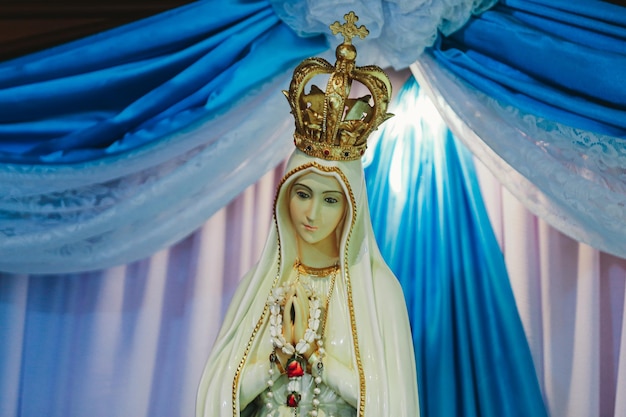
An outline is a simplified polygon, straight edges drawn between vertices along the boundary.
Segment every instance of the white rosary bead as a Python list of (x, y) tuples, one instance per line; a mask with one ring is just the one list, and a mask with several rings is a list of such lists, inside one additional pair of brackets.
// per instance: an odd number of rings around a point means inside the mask
[(312, 417), (316, 417), (318, 414), (317, 410), (312, 410), (311, 409), (310, 414)]
[(273, 393), (272, 391), (268, 391), (270, 392), (266, 392), (268, 393), (266, 394), (268, 398), (273, 398)]
[(270, 375), (274, 375), (274, 373), (275, 373), (273, 368), (271, 368), (268, 370), (268, 374)]
[(320, 388), (316, 387), (313, 391), (315, 395), (319, 395), (321, 392)]
[(315, 378), (315, 382), (316, 384), (320, 384), (322, 382), (322, 378), (318, 376), (318, 377)]
[(266, 404), (266, 408), (269, 410), (271, 410), (273, 408), (273, 404), (271, 402), (267, 402)]
[(320, 403), (318, 399), (316, 398), (315, 397), (312, 401), (312, 404), (316, 407), (318, 407)]
[(270, 380), (267, 381), (267, 385), (270, 387), (272, 387), (274, 383), (274, 381), (270, 379)]
[(323, 346), (323, 340), (321, 339), (319, 339), (317, 343), (320, 348)]

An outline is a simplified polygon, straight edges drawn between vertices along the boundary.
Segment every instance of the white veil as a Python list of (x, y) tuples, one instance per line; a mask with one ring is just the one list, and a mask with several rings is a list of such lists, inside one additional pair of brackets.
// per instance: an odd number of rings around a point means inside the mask
[[(268, 318), (266, 300), (272, 288), (285, 279), (296, 258), (295, 234), (290, 224), (286, 203), (290, 184), (302, 174), (312, 171), (333, 176), (338, 180), (348, 197), (349, 207), (342, 232), (340, 248), (341, 277), (337, 279), (329, 308), (329, 326), (333, 326), (334, 311), (347, 311), (346, 328), (350, 335), (351, 367), (356, 376), (353, 384), (343, 380), (336, 391), (353, 391), (356, 401), (357, 417), (417, 417), (419, 412), (414, 354), (408, 318), (401, 287), (381, 257), (372, 230), (361, 161), (330, 161), (311, 157), (296, 149), (288, 162), (285, 176), (278, 188), (274, 205), (274, 227), (270, 230), (267, 242), (258, 264), (244, 277), (234, 296), (202, 376), (197, 399), (196, 417), (239, 417), (243, 408), (266, 387), (264, 374), (254, 368), (249, 357), (268, 358), (273, 347), (266, 336)], [(241, 382), (246, 372), (259, 381), (252, 390), (242, 393)], [(330, 363), (325, 368), (326, 383), (333, 389), (338, 381), (330, 381), (333, 371)], [(332, 357), (332, 351), (327, 344), (328, 355)], [(269, 369), (269, 359), (264, 366)]]

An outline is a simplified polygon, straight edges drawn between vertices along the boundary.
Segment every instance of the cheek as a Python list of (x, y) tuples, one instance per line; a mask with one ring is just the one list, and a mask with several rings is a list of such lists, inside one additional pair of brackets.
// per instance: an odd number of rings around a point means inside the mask
[(289, 206), (289, 210), (290, 218), (293, 220), (297, 218), (300, 210), (299, 209), (299, 205), (297, 199), (293, 198), (290, 201)]
[(344, 206), (332, 210), (332, 211), (328, 213), (328, 220), (327, 224), (330, 228), (334, 230), (337, 226), (339, 226), (344, 215), (345, 210), (345, 206)]

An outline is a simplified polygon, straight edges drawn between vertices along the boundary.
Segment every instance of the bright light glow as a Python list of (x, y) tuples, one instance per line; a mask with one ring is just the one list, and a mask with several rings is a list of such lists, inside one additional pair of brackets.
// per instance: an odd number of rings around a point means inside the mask
[(395, 117), (388, 122), (393, 123), (385, 131), (385, 139), (395, 143), (389, 175), (389, 184), (392, 191), (399, 198), (406, 193), (404, 181), (406, 181), (406, 172), (410, 169), (407, 164), (419, 163), (415, 159), (423, 145), (422, 141), (429, 140), (436, 140), (446, 134), (447, 127), (431, 100), (423, 90), (415, 88), (408, 91), (399, 98), (397, 106), (394, 110)]

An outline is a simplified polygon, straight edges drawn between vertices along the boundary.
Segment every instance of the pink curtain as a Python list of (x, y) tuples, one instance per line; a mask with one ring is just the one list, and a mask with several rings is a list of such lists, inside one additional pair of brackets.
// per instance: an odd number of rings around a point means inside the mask
[(272, 214), (272, 204), (275, 188), (282, 175), (282, 166), (267, 174), (212, 217), (198, 230), (172, 247), (141, 261), (92, 273), (30, 276), (0, 273), (0, 416), (49, 417), (87, 416), (92, 417), (166, 417), (194, 415), (196, 391), (203, 368), (220, 325), (222, 316), (241, 276), (256, 262), (264, 245)]
[(482, 193), (495, 232), (503, 252), (518, 307), (529, 342), (540, 383), (550, 415), (554, 417), (626, 416), (626, 321), (624, 303), (626, 292), (626, 260), (599, 251), (566, 236), (532, 214), (508, 192), (480, 162), (476, 161)]

